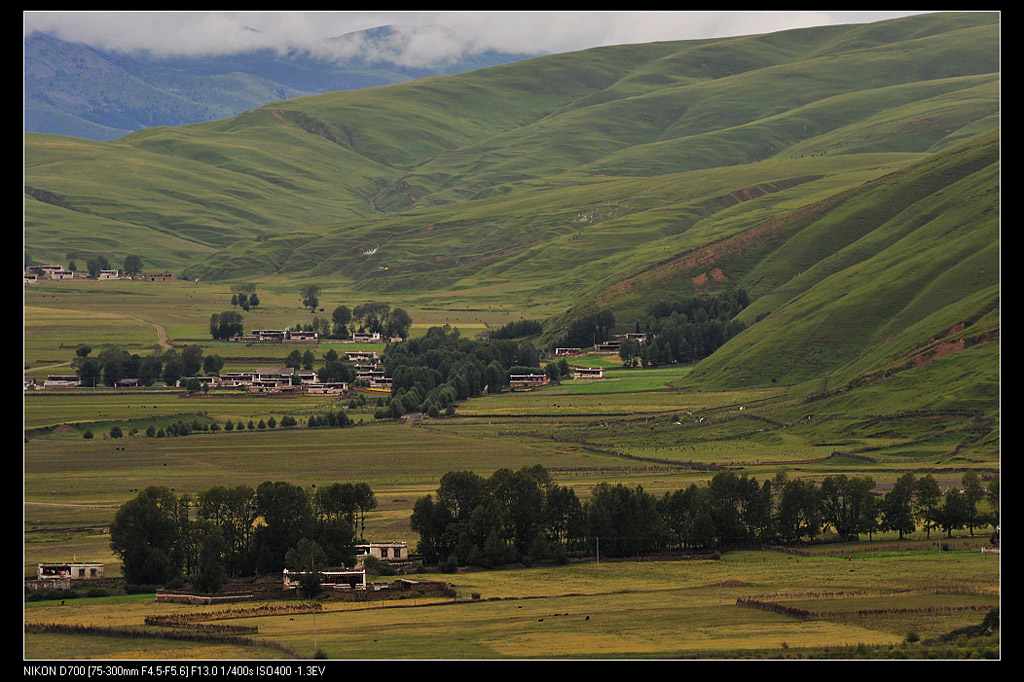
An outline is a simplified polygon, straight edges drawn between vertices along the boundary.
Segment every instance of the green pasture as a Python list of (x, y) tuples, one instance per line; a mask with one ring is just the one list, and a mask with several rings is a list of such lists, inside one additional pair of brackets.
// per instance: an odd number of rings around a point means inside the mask
[(652, 370), (649, 376), (645, 370), (623, 370), (624, 380), (613, 378), (602, 380), (571, 380), (537, 389), (510, 391), (469, 400), (459, 411), (460, 416), (481, 417), (521, 416), (526, 417), (558, 416), (566, 418), (584, 415), (626, 415), (685, 412), (734, 407), (738, 409), (747, 400), (758, 400), (778, 393), (771, 391), (753, 391), (687, 392), (668, 389), (664, 383), (673, 377), (685, 375), (687, 368), (675, 368), (668, 370)]
[(74, 437), (80, 438), (85, 427), (92, 428), (97, 438), (102, 435), (97, 428), (105, 432), (116, 423), (126, 432), (133, 427), (143, 432), (151, 423), (159, 429), (174, 421), (184, 420), (190, 423), (195, 418), (205, 421), (217, 421), (222, 427), (226, 420), (258, 421), (273, 416), (279, 421), (282, 416), (289, 415), (299, 418), (327, 410), (336, 410), (347, 406), (348, 401), (329, 396), (278, 396), (251, 394), (244, 391), (215, 390), (209, 393), (191, 395), (179, 390), (168, 389), (160, 390), (112, 391), (104, 389), (72, 391), (30, 391), (23, 396), (25, 430), (31, 430), (69, 425), (77, 428)]
[[(468, 470), (486, 476), (497, 469), (542, 464), (560, 484), (572, 486), (584, 500), (593, 486), (604, 481), (638, 485), (659, 496), (709, 479), (723, 466), (764, 481), (779, 473), (816, 479), (840, 473), (872, 476), (883, 489), (902, 473), (932, 466), (941, 485), (956, 484), (966, 463), (985, 475), (998, 472), (997, 461), (964, 462), (951, 455), (970, 435), (971, 416), (950, 423), (928, 416), (778, 421), (785, 391), (767, 390), (692, 393), (660, 387), (683, 369), (622, 371), (633, 390), (617, 390), (613, 380), (592, 382), (578, 395), (559, 386), (471, 399), (459, 407), (456, 419), (424, 419), (416, 425), (372, 420), (370, 406), (349, 412), (366, 425), (340, 429), (303, 427), (308, 415), (347, 407), (347, 399), (310, 396), (290, 397), (219, 392), (189, 397), (176, 392), (29, 392), (25, 397), (24, 475), (26, 574), (40, 561), (72, 555), (112, 561), (103, 531), (119, 505), (148, 485), (160, 485), (193, 495), (216, 484), (257, 486), (266, 480), (282, 480), (309, 487), (345, 481), (370, 483), (379, 505), (367, 518), (367, 531), (377, 538), (416, 540), (408, 523), (416, 499), (435, 492), (441, 476), (449, 471)], [(152, 438), (143, 435), (150, 424), (162, 428), (176, 421), (254, 421), (291, 415), (300, 423), (295, 428), (191, 433), (187, 436)], [(117, 440), (107, 435), (114, 423), (127, 435)], [(80, 437), (86, 427), (95, 432), (92, 441)], [(860, 458), (836, 455), (837, 451), (863, 454)], [(590, 387), (609, 386), (608, 393), (595, 393)], [(635, 390), (645, 382), (652, 390)]]
[[(233, 309), (230, 303), (232, 285), (182, 281), (152, 282), (138, 280), (72, 281), (45, 281), (25, 287), (23, 324), (25, 373), (42, 379), (48, 374), (71, 372), (67, 364), (75, 357), (75, 349), (83, 343), (92, 347), (94, 357), (104, 346), (119, 345), (132, 353), (144, 355), (161, 350), (157, 327), (162, 327), (169, 343), (177, 348), (193, 344), (203, 345), (205, 354), (217, 354), (243, 366), (249, 360), (279, 364), (293, 349), (312, 350), (319, 363), (331, 348), (341, 355), (349, 351), (384, 349), (382, 344), (359, 344), (328, 340), (310, 346), (281, 344), (249, 346), (213, 340), (209, 332), (210, 315)], [(299, 288), (308, 281), (296, 278), (257, 285), (260, 306), (247, 312), (233, 308), (243, 316), (244, 329), (281, 329), (312, 321), (314, 316), (329, 319), (334, 308), (341, 304), (350, 307), (381, 298), (352, 297), (348, 289), (323, 285), (320, 309), (314, 313), (301, 307)], [(423, 308), (391, 300), (392, 307), (404, 307), (413, 319), (411, 337), (422, 335), (432, 326), (455, 325), (469, 338), (488, 327), (498, 326), (522, 317), (521, 308), (477, 307), (454, 301), (449, 307), (432, 300)]]
[(677, 366), (642, 369), (632, 369), (622, 368), (618, 356), (606, 356), (597, 355), (571, 359), (570, 367), (594, 368), (605, 367), (603, 379), (562, 379), (560, 383), (546, 388), (545, 392), (549, 394), (598, 394), (657, 390), (667, 388), (671, 382), (687, 374), (692, 369), (688, 366)]

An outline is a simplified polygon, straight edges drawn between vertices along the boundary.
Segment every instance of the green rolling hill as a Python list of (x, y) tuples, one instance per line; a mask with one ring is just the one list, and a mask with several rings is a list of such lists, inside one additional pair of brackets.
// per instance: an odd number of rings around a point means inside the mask
[(25, 240), (28, 257), (37, 262), (65, 262), (67, 252), (121, 261), (127, 244), (151, 267), (207, 281), (264, 278), (268, 287), (312, 280), (360, 299), (385, 298), (412, 306), (509, 306), (547, 322), (550, 336), (577, 313), (607, 307), (630, 328), (651, 302), (743, 287), (754, 301), (739, 317), (749, 327), (697, 367), (687, 382), (702, 387), (793, 385), (803, 399), (870, 411), (873, 399), (912, 409), (942, 409), (959, 404), (991, 411), (998, 402), (1000, 24), (998, 13), (941, 13), (866, 25), (832, 26), (737, 38), (601, 48), (393, 85), (284, 100), (218, 122), (148, 129), (108, 143), (27, 133), (25, 140)]

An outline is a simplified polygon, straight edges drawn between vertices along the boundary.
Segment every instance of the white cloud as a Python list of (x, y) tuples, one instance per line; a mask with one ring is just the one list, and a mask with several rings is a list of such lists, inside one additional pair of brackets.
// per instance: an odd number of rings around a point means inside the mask
[[(407, 64), (424, 63), (490, 49), (530, 54), (571, 51), (605, 45), (719, 37), (771, 32), (791, 28), (840, 23), (861, 23), (906, 15), (912, 12), (436, 12), (25, 12), (25, 35), (34, 30), (52, 33), (63, 39), (119, 51), (147, 50), (157, 54), (217, 54), (257, 48), (303, 49), (345, 56), (357, 54)], [(367, 44), (357, 39), (331, 42), (327, 39), (383, 25), (400, 27), (393, 40), (371, 52)]]

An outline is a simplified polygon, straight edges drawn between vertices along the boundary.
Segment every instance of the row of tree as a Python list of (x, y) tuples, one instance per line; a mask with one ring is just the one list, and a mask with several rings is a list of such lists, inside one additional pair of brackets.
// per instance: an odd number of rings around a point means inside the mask
[(602, 310), (597, 312), (589, 313), (571, 322), (564, 333), (552, 347), (559, 347), (582, 348), (593, 346), (607, 341), (616, 323), (614, 315), (610, 310)]
[(277, 573), (283, 569), (306, 570), (311, 556), (318, 567), (354, 565), (356, 537), (365, 532), (365, 515), (378, 505), (371, 487), (364, 483), (336, 483), (311, 490), (290, 483), (266, 481), (255, 488), (244, 485), (234, 487), (216, 486), (194, 496), (174, 493), (169, 487), (148, 487), (119, 508), (110, 527), (111, 549), (122, 561), (123, 575), (130, 584), (162, 585), (176, 578), (188, 580), (200, 591), (215, 592), (227, 578)]
[(536, 320), (524, 320), (510, 322), (497, 329), (489, 332), (489, 339), (511, 339), (522, 338), (540, 335), (543, 331), (541, 322)]
[(71, 362), (83, 386), (92, 387), (101, 385), (114, 386), (122, 379), (138, 379), (140, 386), (150, 386), (159, 381), (173, 387), (181, 378), (198, 376), (201, 371), (209, 375), (219, 374), (225, 361), (218, 355), (204, 355), (203, 347), (196, 345), (185, 346), (180, 352), (174, 349), (145, 356), (133, 354), (118, 346), (106, 348), (94, 357), (89, 357), (92, 351), (91, 347), (82, 344), (76, 351), (76, 358)]
[[(86, 266), (90, 277), (97, 278), (101, 271), (112, 269), (111, 263), (105, 255), (101, 255), (87, 259)], [(137, 255), (127, 255), (124, 260), (121, 272), (125, 275), (131, 277), (135, 276), (141, 273), (143, 265), (142, 259)], [(72, 272), (77, 272), (78, 268), (75, 254), (68, 254), (69, 261), (67, 269)]]
[(995, 514), (981, 510), (986, 497), (992, 510), (998, 510), (998, 480), (990, 482), (987, 491), (975, 471), (964, 475), (961, 485), (943, 492), (931, 474), (917, 479), (911, 472), (900, 477), (890, 491), (881, 496), (872, 477), (828, 476), (819, 484), (781, 474), (764, 482), (731, 472), (719, 472), (708, 482), (657, 497), (638, 487), (600, 483), (586, 502), (580, 502), (572, 489), (553, 484), (548, 473), (540, 465), (515, 472), (502, 468), (487, 479), (468, 471), (451, 472), (442, 478), (435, 496), (427, 495), (416, 502), (410, 523), (420, 535), (419, 551), (426, 562), (453, 566), (469, 564), (487, 566), (520, 561), (559, 559), (582, 552), (615, 557), (636, 556), (674, 548), (702, 550), (749, 545), (784, 544), (813, 540), (828, 529), (844, 540), (884, 531), (898, 532), (901, 538), (921, 526), (929, 534), (938, 528), (950, 535), (954, 530), (998, 524)]
[[(355, 332), (378, 333), (384, 338), (407, 337), (413, 320), (403, 308), (391, 308), (390, 304), (383, 302), (372, 302), (357, 306), (353, 309), (345, 305), (339, 305), (332, 312), (330, 318), (316, 316), (310, 321), (297, 323), (289, 328), (299, 331), (312, 331), (317, 333), (320, 338), (349, 339)], [(303, 302), (313, 313), (319, 304), (319, 287), (311, 285), (302, 289)], [(239, 293), (231, 300), (234, 306), (236, 297), (245, 310), (255, 306), (252, 299), (257, 295), (253, 292), (249, 294)], [(247, 300), (249, 307), (245, 307), (241, 302)]]
[[(223, 430), (227, 432), (237, 431), (274, 429), (279, 426), (284, 429), (296, 427), (299, 422), (291, 415), (282, 416), (280, 422), (272, 415), (267, 418), (249, 419), (247, 423), (242, 418), (237, 421), (228, 420), (222, 425), (214, 420), (203, 420), (193, 419), (191, 423), (179, 420), (162, 427), (150, 424), (143, 433), (147, 437), (156, 438), (188, 436), (194, 433), (217, 433)], [(344, 411), (340, 410), (327, 410), (320, 413), (310, 415), (305, 421), (308, 428), (325, 427), (338, 428), (352, 426), (356, 423)], [(115, 424), (109, 431), (110, 438), (120, 438), (125, 435), (120, 426)], [(83, 434), (84, 439), (91, 439), (95, 436), (90, 429)], [(349, 405), (351, 409), (359, 406), (359, 401), (352, 399)], [(137, 435), (138, 429), (129, 430), (129, 435)], [(366, 399), (359, 397), (364, 403)]]
[(249, 283), (245, 283), (232, 286), (232, 294), (230, 302), (233, 307), (238, 307), (247, 312), (251, 309), (259, 306), (261, 301), (256, 291), (255, 284)]
[(211, 336), (214, 340), (227, 340), (235, 337), (240, 336), (244, 333), (243, 316), (236, 311), (232, 310), (219, 313), (213, 313), (210, 318), (209, 324), (209, 328)]

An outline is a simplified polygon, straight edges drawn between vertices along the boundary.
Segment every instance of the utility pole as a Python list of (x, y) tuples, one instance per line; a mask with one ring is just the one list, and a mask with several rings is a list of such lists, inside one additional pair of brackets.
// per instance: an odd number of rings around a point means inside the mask
[[(315, 619), (315, 608), (312, 612), (313, 625), (314, 633), (314, 655), (316, 655), (317, 649), (317, 633)], [(310, 571), (318, 571), (314, 564), (312, 548), (310, 548)]]

